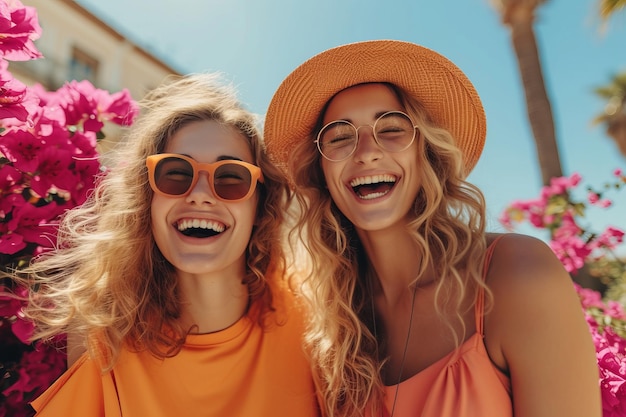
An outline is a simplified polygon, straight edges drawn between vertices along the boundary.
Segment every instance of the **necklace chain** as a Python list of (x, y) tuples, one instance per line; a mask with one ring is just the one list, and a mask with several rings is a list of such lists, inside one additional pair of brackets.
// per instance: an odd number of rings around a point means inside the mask
[[(393, 417), (395, 410), (399, 390), (399, 386), (402, 380), (402, 376), (403, 372), (410, 339), (415, 306), (415, 302), (417, 290), (417, 283), (414, 283), (411, 305), (411, 309), (406, 339), (399, 371), (398, 380), (396, 386), (392, 408), (390, 417)], [(370, 295), (371, 303), (372, 315), (374, 331), (374, 335), (378, 343), (377, 327), (374, 300), (374, 295), (371, 287), (371, 283), (368, 279), (368, 283), (370, 287), (371, 297)]]

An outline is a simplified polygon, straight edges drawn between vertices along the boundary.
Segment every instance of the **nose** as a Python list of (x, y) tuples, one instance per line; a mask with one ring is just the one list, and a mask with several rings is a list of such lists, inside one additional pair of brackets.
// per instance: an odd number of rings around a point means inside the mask
[(365, 163), (377, 160), (382, 157), (382, 151), (375, 139), (373, 127), (369, 126), (361, 126), (357, 131), (357, 136), (358, 138), (353, 157), (357, 163)]
[(201, 204), (205, 203), (214, 204), (218, 200), (215, 195), (211, 186), (210, 181), (211, 181), (209, 173), (204, 171), (198, 172), (198, 178), (196, 182), (192, 187), (189, 193), (186, 198), (187, 203), (194, 203)]

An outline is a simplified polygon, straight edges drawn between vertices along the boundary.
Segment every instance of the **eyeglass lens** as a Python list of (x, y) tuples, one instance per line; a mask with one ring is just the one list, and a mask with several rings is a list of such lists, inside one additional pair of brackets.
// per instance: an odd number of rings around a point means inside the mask
[[(415, 128), (409, 116), (401, 112), (393, 112), (384, 113), (376, 120), (373, 126), (373, 131), (375, 139), (379, 146), (386, 151), (395, 152), (405, 150), (412, 142), (415, 136)], [(358, 141), (358, 131), (362, 126), (358, 128), (346, 121), (340, 120), (329, 123), (323, 127), (318, 136), (318, 146), (321, 153), (327, 158), (331, 160), (341, 160), (347, 158), (356, 148)]]
[[(158, 162), (155, 168), (154, 179), (156, 187), (162, 192), (169, 195), (182, 195), (187, 193), (194, 182), (194, 175), (199, 175), (190, 162), (184, 159), (175, 157), (166, 157)], [(219, 197), (225, 200), (237, 200), (242, 198), (247, 195), (252, 184), (252, 175), (249, 169), (244, 166), (233, 163), (228, 163), (218, 166), (211, 177), (211, 179), (214, 191)]]

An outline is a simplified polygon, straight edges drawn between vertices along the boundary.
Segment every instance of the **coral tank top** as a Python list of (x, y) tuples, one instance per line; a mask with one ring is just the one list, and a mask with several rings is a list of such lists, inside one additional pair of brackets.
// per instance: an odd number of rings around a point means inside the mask
[[(476, 332), (458, 348), (417, 374), (399, 384), (385, 387), (385, 397), (386, 415), (390, 416), (395, 401), (394, 417), (513, 417), (510, 379), (491, 362), (484, 343), (484, 289), (480, 290), (475, 307)], [(500, 238), (496, 238), (487, 249), (483, 271), (483, 279), (485, 279), (495, 245)]]

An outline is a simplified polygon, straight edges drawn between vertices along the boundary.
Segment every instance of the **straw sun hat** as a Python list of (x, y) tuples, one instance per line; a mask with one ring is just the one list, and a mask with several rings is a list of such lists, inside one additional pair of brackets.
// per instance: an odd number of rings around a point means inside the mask
[(281, 84), (271, 100), (265, 119), (264, 136), (268, 152), (273, 161), (285, 171), (290, 153), (297, 143), (305, 139), (311, 133), (324, 106), (336, 93), (353, 85), (370, 82), (388, 82), (400, 87), (416, 98), (422, 105), (436, 124), (449, 130), (455, 139), (464, 156), (465, 171), (468, 175), (477, 162), (484, 146), (486, 131), (486, 119), (481, 101), (473, 85), (461, 70), (447, 58), (429, 49), (409, 42), (390, 40), (377, 40), (348, 44), (327, 50), (309, 59), (294, 70)]

